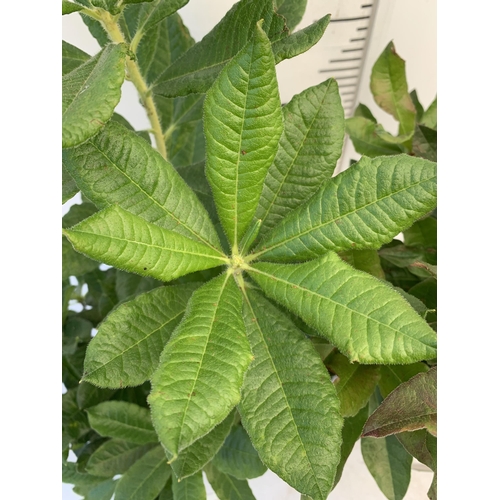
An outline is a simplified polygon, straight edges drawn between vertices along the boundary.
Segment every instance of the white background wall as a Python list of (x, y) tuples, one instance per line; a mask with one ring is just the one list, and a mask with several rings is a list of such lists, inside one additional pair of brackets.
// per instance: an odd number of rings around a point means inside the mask
[[(396, 133), (396, 123), (393, 118), (378, 108), (372, 98), (369, 89), (370, 68), (389, 41), (393, 40), (398, 54), (405, 59), (409, 89), (416, 89), (425, 109), (436, 96), (437, 46), (437, 0), (379, 0), (374, 24), (365, 60), (365, 68), (361, 75), (358, 101), (366, 104), (388, 131)], [(345, 467), (342, 479), (329, 500), (381, 500), (385, 498), (364, 465), (358, 442)], [(179, 12), (196, 41), (200, 40), (221, 18), (234, 2), (233, 0), (192, 0)], [(278, 78), (282, 97), (296, 94), (310, 85), (311, 78), (303, 69), (308, 66), (307, 53), (278, 65)], [(300, 500), (300, 495), (269, 471), (263, 477), (249, 481), (257, 500)], [(63, 39), (93, 55), (100, 49), (77, 14), (63, 16)], [(121, 101), (116, 111), (128, 119), (136, 129), (150, 128), (143, 109), (139, 104), (135, 89), (130, 82), (125, 82)], [(433, 475), (419, 464), (414, 462), (411, 485), (404, 500), (424, 500)], [(351, 0), (309, 0), (304, 21), (318, 18), (328, 13), (336, 14), (342, 7), (342, 3)], [(359, 158), (348, 140), (343, 156), (345, 161)], [(70, 485), (63, 485), (63, 500), (81, 498), (72, 493)], [(210, 489), (208, 499), (216, 499)]]

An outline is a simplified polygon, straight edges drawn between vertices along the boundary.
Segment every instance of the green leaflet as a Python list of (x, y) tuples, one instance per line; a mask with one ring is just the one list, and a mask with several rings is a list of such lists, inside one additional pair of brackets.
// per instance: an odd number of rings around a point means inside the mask
[[(415, 127), (416, 111), (411, 98), (408, 92), (408, 87), (406, 79), (405, 62), (396, 52), (393, 42), (391, 40), (373, 66), (370, 81), (370, 88), (376, 103), (384, 110), (389, 113), (400, 123), (400, 135), (412, 134)], [(411, 141), (409, 141), (409, 147), (411, 147)]]
[(106, 401), (94, 407), (87, 409), (87, 413), (91, 427), (102, 436), (114, 438), (137, 444), (145, 444), (158, 442), (158, 438), (152, 425), (150, 414), (148, 409), (134, 404), (122, 401)]
[(222, 447), (214, 458), (212, 462), (217, 469), (238, 479), (249, 479), (258, 477), (265, 473), (267, 469), (262, 463), (257, 452), (253, 446), (251, 441), (246, 431), (241, 425), (236, 425), (231, 431), (227, 437)]
[(347, 131), (356, 151), (360, 154), (372, 157), (383, 155), (394, 155), (403, 153), (404, 149), (400, 144), (386, 141), (381, 135), (385, 131), (381, 125), (364, 116), (355, 116), (346, 120), (346, 127)]
[(359, 411), (357, 415), (344, 419), (344, 424), (342, 430), (342, 435), (341, 458), (338, 466), (334, 483), (334, 488), (337, 485), (341, 478), (344, 467), (353, 449), (355, 444), (361, 435), (364, 424), (368, 418), (369, 410), (368, 404), (364, 408)]
[(88, 346), (85, 361), (83, 379), (100, 387), (118, 388), (139, 385), (148, 380), (156, 368), (162, 351), (173, 331), (180, 322), (185, 312), (187, 303), (193, 292), (198, 287), (197, 283), (167, 287), (160, 287), (124, 303), (111, 312), (99, 326), (98, 332)]
[(131, 5), (126, 8), (120, 21), (122, 30), (126, 39), (131, 41), (135, 37), (139, 37), (142, 43), (142, 36), (150, 30), (157, 27), (161, 23), (169, 16), (173, 14), (188, 2), (188, 0), (152, 0), (147, 3), (141, 2), (126, 2), (130, 4), (134, 3), (139, 5)]
[(204, 106), (204, 127), (207, 151), (206, 174), (212, 189), (221, 222), (234, 249), (245, 233), (255, 213), (269, 166), (272, 162), (277, 151), (279, 139), (283, 129), (283, 122), (273, 57), (269, 40), (258, 23), (253, 39), (245, 47), (223, 70), (207, 94)]
[(62, 464), (62, 482), (76, 485), (89, 486), (93, 486), (102, 482), (104, 478), (84, 473), (79, 472), (77, 468), (77, 464), (73, 462), (67, 462)]
[(274, 17), (272, 0), (241, 0), (232, 7), (210, 33), (167, 68), (157, 81), (153, 89), (154, 94), (172, 97), (194, 93), (202, 93), (207, 91), (223, 67), (247, 42), (253, 35), (255, 23), (264, 18), (263, 30), (273, 38), (270, 28), (276, 23), (273, 23)]
[(392, 391), (402, 383), (407, 381), (418, 373), (427, 372), (428, 368), (426, 364), (420, 362), (407, 365), (380, 366), (380, 371), (381, 377), (379, 383), (379, 387), (381, 394), (385, 399)]
[(437, 96), (427, 110), (423, 114), (420, 123), (426, 127), (437, 130)]
[(396, 235), (436, 207), (436, 163), (404, 155), (397, 156), (372, 158), (362, 157), (358, 163), (326, 182), (309, 200), (287, 216), (259, 245), (254, 256), (266, 260), (291, 261), (310, 259), (321, 255), (330, 250), (339, 251), (351, 249), (376, 249), (388, 242)]
[(377, 123), (376, 119), (370, 110), (367, 106), (361, 103), (360, 102), (357, 107), (354, 114), (355, 117), (363, 117), (373, 122), (373, 123)]
[(139, 459), (147, 452), (151, 449), (156, 446), (155, 444), (139, 445), (116, 439), (111, 439), (102, 444), (91, 456), (87, 463), (86, 470), (91, 474), (98, 476), (109, 477), (113, 477), (118, 474), (123, 474)]
[(344, 114), (336, 82), (331, 78), (318, 85), (310, 88), (297, 95), (283, 108), (284, 130), (279, 141), (278, 152), (267, 174), (256, 214), (256, 219), (262, 219), (261, 237), (271, 229), (290, 211), (309, 199), (324, 181), (331, 177), (342, 151), (344, 135)]
[[(69, 242), (66, 238), (62, 237), (62, 278), (63, 280), (71, 276), (79, 277), (98, 268), (99, 263), (90, 259), (74, 250)], [(63, 217), (62, 222), (63, 228), (67, 228), (72, 226), (97, 212), (96, 207), (90, 203), (83, 203), (81, 204), (72, 206), (67, 214)]]
[(376, 250), (349, 250), (339, 253), (339, 255), (342, 259), (356, 269), (366, 272), (380, 279), (385, 279), (385, 275), (381, 264), (379, 255)]
[[(180, 452), (176, 460), (171, 463), (171, 466), (177, 479), (181, 480), (201, 470), (216, 454), (223, 444), (226, 437), (229, 433), (234, 420), (235, 410), (233, 410), (221, 423), (216, 426), (208, 433)], [(172, 458), (172, 454), (166, 450), (167, 457)]]
[(278, 8), (277, 13), (281, 15), (286, 19), (286, 23), (291, 32), (298, 24), (299, 24), (303, 16), (306, 9), (307, 4), (307, 0), (275, 0), (275, 3)]
[(418, 430), (426, 427), (430, 433), (437, 436), (437, 370), (435, 367), (426, 372), (420, 373), (400, 385), (388, 395), (366, 422), (363, 432), (363, 436), (382, 437), (401, 432)]
[(116, 487), (114, 500), (154, 500), (159, 494), (165, 486), (171, 474), (171, 470), (167, 464), (167, 459), (161, 446), (157, 446), (147, 453), (133, 465), (128, 470), (120, 479)]
[(256, 500), (246, 480), (240, 480), (233, 477), (220, 471), (211, 463), (210, 463), (205, 466), (204, 470), (207, 476), (209, 482), (216, 494), (219, 500)]
[(290, 59), (305, 52), (313, 46), (320, 40), (329, 24), (331, 15), (328, 14), (305, 28), (279, 40), (273, 41), (272, 46), (276, 64), (286, 59)]
[(424, 429), (415, 431), (400, 433), (395, 436), (409, 453), (422, 463), (426, 465), (434, 471), (437, 471), (437, 438)]
[(406, 451), (394, 435), (383, 439), (367, 438), (361, 438), (361, 447), (363, 458), (368, 469), (382, 491), (388, 500), (402, 500), (406, 493), (410, 482), (412, 457)]
[(170, 164), (156, 151), (133, 132), (114, 122), (110, 122), (101, 133), (80, 147), (63, 152), (63, 159), (66, 167), (83, 193), (99, 208), (104, 208), (117, 203), (124, 209), (154, 224), (204, 243), (215, 249), (220, 249), (219, 239), (207, 213), (195, 195), (186, 185)]
[(139, 136), (145, 140), (150, 144), (151, 144), (151, 138), (148, 131), (145, 130), (141, 131), (135, 131), (135, 130), (132, 126), (124, 117), (117, 113), (114, 113), (111, 118), (111, 120), (118, 123), (122, 125), (128, 129), (133, 131)]
[(119, 302), (129, 301), (138, 295), (148, 292), (163, 285), (163, 283), (157, 280), (117, 270), (116, 273), (115, 289), (117, 298)]
[(365, 273), (355, 270), (345, 263), (335, 253), (329, 253), (322, 257), (310, 262), (295, 265), (266, 263), (253, 264), (248, 272), (261, 287), (267, 295), (298, 315), (310, 326), (318, 331), (352, 361), (368, 364), (405, 364), (436, 357), (436, 334), (397, 291), (390, 288), (381, 281)]
[(418, 124), (415, 129), (415, 133), (413, 139), (413, 151), (416, 156), (433, 161), (437, 161), (437, 131)]
[(324, 362), (330, 373), (335, 373), (338, 377), (335, 381), (335, 385), (340, 403), (340, 410), (343, 417), (352, 417), (358, 414), (361, 409), (367, 404), (371, 395), (375, 389), (380, 378), (379, 367), (373, 366), (361, 365), (357, 363), (350, 363), (346, 357), (339, 353), (335, 352), (327, 358)]
[(63, 40), (62, 43), (62, 74), (64, 75), (72, 71), (87, 61), (91, 56), (86, 53), (78, 48), (74, 46)]
[(161, 356), (159, 366), (152, 378), (152, 390), (148, 400), (151, 407), (153, 421), (161, 442), (173, 456), (171, 462), (177, 458), (179, 452), (206, 434), (226, 417), (240, 399), (240, 389), (243, 382), (243, 376), (251, 360), (251, 353), (245, 333), (241, 314), (242, 298), (237, 286), (231, 275), (226, 273), (200, 287), (190, 299), (184, 319), (172, 335)]
[(125, 66), (126, 46), (122, 44), (110, 44), (95, 56), (63, 77), (62, 86), (63, 91), (62, 98), (62, 114), (63, 131), (62, 148), (69, 148), (79, 145), (97, 133), (111, 117), (115, 108), (121, 98), (121, 88), (125, 75)]
[(62, 167), (62, 204), (66, 203), (70, 199), (80, 191), (70, 174), (68, 173), (63, 164)]
[(85, 487), (85, 491), (82, 491), (83, 487), (76, 487), (72, 490), (78, 494), (85, 494), (85, 500), (111, 500), (116, 487), (117, 481), (109, 479), (97, 485), (90, 487)]
[(416, 123), (420, 123), (424, 110), (421, 103), (420, 102), (416, 91), (414, 88), (414, 90), (410, 92), (410, 96), (415, 107), (416, 113)]
[(85, 382), (81, 382), (78, 386), (77, 391), (77, 403), (79, 408), (84, 409), (94, 406), (104, 401), (109, 400), (115, 391), (107, 389), (101, 389), (96, 387), (91, 384)]
[(62, 15), (71, 14), (71, 13), (79, 11), (83, 9), (83, 7), (77, 4), (72, 3), (68, 0), (62, 0)]
[(173, 481), (172, 485), (173, 497), (174, 500), (206, 500), (206, 492), (201, 471), (184, 479), (181, 482)]
[(90, 429), (88, 421), (85, 412), (81, 411), (77, 404), (77, 388), (72, 388), (62, 395), (62, 427), (71, 438), (72, 441), (77, 440), (86, 434)]
[(138, 274), (155, 278), (165, 282), (190, 273), (219, 266), (229, 261), (222, 254), (208, 246), (162, 228), (124, 210), (116, 204), (101, 211), (70, 229), (62, 231), (76, 249), (96, 260)]
[(326, 498), (331, 489), (340, 455), (342, 421), (339, 402), (327, 372), (313, 346), (291, 321), (257, 292), (247, 290), (249, 301), (244, 303), (244, 315), (247, 332), (255, 359), (246, 373), (242, 393), (242, 400), (239, 406), (242, 422), (263, 462), (283, 479), (297, 490), (318, 500)]

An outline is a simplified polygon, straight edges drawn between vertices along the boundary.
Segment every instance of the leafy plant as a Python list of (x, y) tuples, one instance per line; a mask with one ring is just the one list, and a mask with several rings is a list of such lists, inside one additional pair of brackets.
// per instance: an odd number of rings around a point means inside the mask
[[(435, 469), (435, 445), (425, 428), (435, 433), (435, 408), (429, 402), (425, 415), (408, 406), (410, 425), (394, 418), (394, 407), (432, 391), (436, 343), (429, 293), (435, 262), (425, 262), (433, 232), (427, 216), (436, 207), (436, 163), (406, 154), (362, 158), (345, 172), (332, 177), (344, 140), (344, 119), (337, 85), (333, 78), (303, 91), (282, 108), (274, 65), (307, 50), (319, 40), (329, 21), (329, 15), (301, 31), (290, 33), (305, 11), (305, 1), (240, 0), (204, 39), (195, 44), (176, 12), (187, 0), (81, 0), (76, 3), (63, 1), (63, 13), (79, 12), (103, 49), (93, 58), (63, 41), (63, 203), (80, 190), (83, 204), (73, 206), (63, 220), (63, 381), (68, 391), (63, 396), (63, 481), (76, 485), (74, 491), (88, 499), (205, 499), (202, 470), (220, 499), (254, 498), (247, 481), (270, 469), (307, 498), (325, 499), (340, 479), (345, 462), (365, 426), (365, 444), (363, 454), (376, 479), (392, 452), (400, 456), (408, 478), (412, 454)], [(151, 123), (151, 131), (137, 132), (114, 111), (125, 77), (134, 82)], [(402, 498), (404, 484), (380, 485), (388, 498)], [(402, 147), (411, 147), (410, 120), (405, 117)], [(403, 230), (408, 247), (398, 253), (393, 238)], [(399, 272), (410, 274), (411, 289), (404, 280)], [(69, 306), (76, 301), (82, 305), (79, 313)], [(78, 461), (67, 461), (70, 448)], [(412, 263), (405, 252), (419, 254)], [(99, 262), (113, 267), (102, 271)]]

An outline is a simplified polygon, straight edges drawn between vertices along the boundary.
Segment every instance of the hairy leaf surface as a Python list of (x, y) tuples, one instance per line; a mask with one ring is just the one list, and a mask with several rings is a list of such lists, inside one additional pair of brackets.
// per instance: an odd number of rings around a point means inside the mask
[(147, 453), (133, 465), (128, 470), (120, 479), (117, 485), (114, 500), (153, 500), (157, 497), (164, 487), (171, 474), (171, 470), (167, 464), (167, 459), (161, 446), (158, 446)]
[(433, 435), (437, 435), (437, 369), (433, 368), (428, 371), (416, 375), (408, 381), (403, 383), (387, 396), (381, 404), (370, 417), (366, 423), (363, 432), (363, 436), (382, 437), (397, 433), (427, 428)]
[(316, 499), (325, 499), (331, 489), (340, 455), (342, 421), (339, 402), (327, 372), (313, 346), (295, 326), (292, 321), (256, 292), (248, 290), (249, 302), (244, 302), (244, 315), (247, 332), (255, 359), (246, 374), (242, 392), (242, 400), (239, 406), (242, 422), (263, 462), (289, 484), (299, 491)]
[(376, 249), (388, 242), (396, 235), (436, 207), (436, 164), (423, 159), (402, 155), (392, 157), (362, 158), (358, 163), (326, 182), (312, 198), (289, 215), (260, 243), (256, 250), (256, 257), (266, 260), (290, 261), (311, 259), (332, 250), (337, 251), (352, 249)]
[(126, 48), (125, 44), (109, 44), (105, 49), (77, 68), (63, 76), (62, 85), (63, 92), (62, 97), (62, 123), (63, 131), (62, 148), (68, 148), (77, 146), (97, 133), (111, 117), (115, 108), (121, 98), (121, 88), (125, 75), (125, 64)]
[(353, 269), (332, 252), (323, 257), (307, 263), (294, 265), (266, 263), (253, 264), (249, 272), (252, 277), (262, 288), (267, 295), (291, 310), (336, 346), (351, 360), (365, 364), (405, 364), (436, 357), (436, 335), (427, 324), (396, 291), (370, 275)]
[(338, 377), (335, 381), (335, 385), (340, 402), (341, 408), (341, 413), (343, 417), (353, 417), (366, 405), (380, 378), (379, 367), (373, 366), (361, 365), (357, 363), (350, 363), (348, 359), (337, 351), (325, 360), (325, 365), (329, 370), (331, 374), (332, 370)]
[(257, 452), (253, 446), (251, 441), (246, 431), (241, 425), (236, 425), (231, 431), (220, 450), (214, 458), (213, 463), (217, 469), (238, 479), (249, 479), (261, 476), (268, 469), (262, 463)]
[(410, 482), (412, 458), (398, 441), (394, 435), (383, 439), (365, 438), (361, 438), (361, 447), (363, 458), (367, 467), (377, 484), (388, 500), (402, 500), (406, 493)]
[(82, 10), (84, 8), (83, 7), (68, 0), (62, 0), (62, 15), (65, 15)]
[(220, 250), (219, 239), (207, 213), (197, 198), (169, 163), (147, 143), (133, 132), (114, 122), (110, 122), (99, 135), (77, 148), (63, 152), (63, 158), (66, 167), (84, 194), (99, 208), (104, 208), (114, 204), (157, 225), (213, 247)]
[(101, 262), (132, 272), (164, 281), (169, 281), (189, 273), (222, 265), (228, 261), (217, 250), (174, 232), (162, 228), (124, 210), (116, 204), (101, 211), (70, 229), (63, 230), (66, 236), (77, 250)]
[(278, 142), (283, 129), (283, 121), (273, 56), (270, 43), (262, 28), (258, 25), (253, 39), (223, 70), (207, 94), (204, 106), (204, 125), (207, 152), (206, 173), (213, 192), (220, 219), (233, 248), (237, 245), (251, 222), (258, 204), (266, 174), (278, 148)]
[(283, 108), (284, 130), (279, 142), (279, 148), (273, 163), (267, 174), (255, 218), (262, 220), (260, 235), (262, 236), (276, 225), (287, 213), (311, 197), (323, 182), (331, 177), (342, 151), (344, 135), (344, 114), (336, 82), (331, 79), (308, 89), (297, 95)]
[(158, 438), (153, 427), (148, 409), (134, 404), (123, 401), (107, 401), (87, 410), (90, 425), (96, 431), (103, 436), (119, 439), (132, 443), (141, 444), (145, 444), (157, 442)]
[(83, 379), (101, 387), (119, 388), (139, 385), (148, 380), (156, 368), (162, 351), (174, 330), (180, 322), (185, 312), (188, 301), (198, 284), (187, 284), (177, 286), (157, 288), (121, 305), (109, 314), (99, 327), (97, 335), (93, 338), (88, 347), (84, 367), (84, 375)]
[(159, 367), (152, 377), (152, 391), (149, 397), (153, 421), (162, 443), (173, 456), (172, 461), (176, 459), (180, 451), (205, 435), (225, 418), (240, 399), (240, 391), (244, 373), (251, 360), (251, 353), (241, 315), (241, 295), (231, 274), (223, 274), (198, 289), (191, 298), (183, 321), (177, 328), (161, 355)]
[(184, 479), (181, 481), (173, 481), (172, 485), (173, 497), (174, 500), (206, 500), (206, 492), (201, 471)]
[(207, 476), (209, 482), (216, 494), (219, 500), (256, 500), (246, 480), (240, 480), (233, 477), (220, 471), (211, 463), (210, 463), (205, 466), (204, 470)]
[[(229, 433), (234, 420), (235, 411), (232, 411), (225, 419), (207, 434), (180, 452), (176, 460), (170, 463), (176, 477), (180, 480), (193, 474), (201, 470), (216, 454), (223, 444), (226, 437)], [(166, 449), (167, 457), (172, 458), (172, 454)]]
[(384, 50), (373, 66), (370, 81), (370, 88), (376, 103), (384, 110), (391, 114), (400, 123), (400, 134), (404, 135), (413, 133), (415, 127), (416, 111), (408, 91), (408, 87), (406, 79), (405, 62), (396, 52), (392, 40)]
[(116, 439), (111, 439), (99, 447), (91, 456), (87, 463), (86, 470), (91, 474), (98, 476), (109, 477), (113, 477), (118, 474), (123, 474), (139, 459), (147, 452), (155, 446), (155, 444), (139, 445)]

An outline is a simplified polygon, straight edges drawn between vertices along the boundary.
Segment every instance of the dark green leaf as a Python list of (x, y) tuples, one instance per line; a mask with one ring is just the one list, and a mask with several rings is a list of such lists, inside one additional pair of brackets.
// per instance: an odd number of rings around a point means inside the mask
[(413, 151), (416, 156), (433, 161), (437, 161), (437, 131), (418, 124), (415, 129), (415, 133), (413, 139)]
[(103, 479), (104, 478), (85, 473), (80, 473), (77, 469), (77, 464), (73, 462), (62, 463), (62, 482), (76, 485), (89, 486), (93, 486), (103, 482)]
[(432, 129), (437, 130), (437, 96), (427, 110), (423, 114), (421, 121), (421, 124), (427, 127)]
[(382, 396), (385, 398), (402, 383), (407, 381), (419, 373), (427, 372), (428, 368), (426, 364), (421, 362), (407, 365), (388, 365), (379, 367), (381, 376), (379, 383), (379, 388)]
[(121, 98), (121, 88), (125, 75), (125, 64), (126, 48), (125, 44), (110, 44), (95, 56), (63, 77), (62, 87), (63, 133), (62, 148), (69, 148), (79, 145), (97, 133), (111, 117), (115, 108)]
[(340, 402), (340, 410), (343, 417), (354, 417), (366, 405), (380, 378), (379, 366), (373, 366), (361, 365), (357, 363), (350, 363), (346, 357), (339, 353), (335, 352), (327, 358), (324, 362), (330, 373), (334, 373), (338, 377), (335, 381), (335, 385)]
[(137, 135), (145, 140), (151, 145), (151, 139), (150, 135), (148, 131), (135, 131), (135, 130), (129, 122), (122, 116), (117, 113), (113, 113), (111, 120), (121, 124), (130, 130), (134, 131)]
[(157, 442), (158, 438), (151, 422), (150, 412), (145, 408), (129, 403), (122, 401), (106, 401), (86, 410), (90, 425), (93, 429), (103, 436), (124, 440), (131, 443), (141, 444), (145, 444)]
[(157, 446), (148, 452), (131, 466), (120, 479), (117, 485), (114, 500), (153, 500), (158, 496), (165, 486), (171, 474), (171, 470), (167, 464), (167, 459), (161, 446)]
[(388, 395), (366, 422), (363, 432), (363, 436), (385, 437), (400, 432), (417, 430), (425, 427), (435, 436), (437, 432), (437, 369), (433, 368), (426, 372), (417, 374), (408, 381), (403, 383)]
[(356, 269), (366, 272), (380, 279), (385, 279), (385, 275), (381, 265), (379, 255), (376, 250), (349, 250), (339, 253), (339, 255), (344, 261), (348, 263)]
[(222, 447), (214, 458), (213, 461), (214, 466), (222, 472), (229, 474), (238, 479), (249, 479), (261, 476), (267, 469), (262, 463), (257, 452), (253, 446), (248, 434), (242, 426), (239, 425), (234, 427), (226, 439)]
[(361, 447), (363, 458), (368, 469), (382, 491), (388, 500), (402, 500), (406, 493), (410, 482), (412, 457), (406, 451), (394, 435), (382, 439), (372, 438), (361, 438)]
[(437, 471), (437, 438), (424, 429), (415, 431), (399, 433), (396, 437), (408, 452), (419, 461), (427, 466), (435, 472)]
[(286, 23), (291, 32), (300, 22), (305, 12), (307, 4), (307, 0), (274, 0), (278, 8), (277, 13), (281, 15), (286, 19)]
[(62, 0), (62, 15), (71, 14), (71, 13), (79, 11), (83, 9), (83, 7), (77, 4), (73, 3), (68, 0)]
[(420, 123), (424, 110), (418, 98), (418, 96), (416, 90), (412, 90), (410, 94), (413, 103), (416, 110), (416, 119), (417, 123)]
[(88, 54), (76, 47), (63, 40), (62, 43), (62, 74), (64, 75), (71, 72), (92, 57)]
[(77, 388), (71, 388), (62, 397), (62, 426), (66, 433), (70, 436), (72, 440), (76, 440), (86, 434), (90, 429), (86, 414), (77, 406)]
[(241, 315), (242, 300), (240, 292), (231, 274), (226, 273), (199, 288), (190, 299), (184, 319), (175, 331), (162, 353), (159, 366), (152, 378), (152, 391), (148, 399), (151, 408), (153, 421), (161, 442), (173, 456), (171, 462), (176, 459), (180, 451), (201, 438), (224, 419), (241, 398), (240, 391), (244, 374), (252, 358)]
[(256, 500), (246, 480), (239, 480), (218, 470), (211, 462), (205, 466), (204, 470), (207, 476), (209, 482), (216, 494), (219, 500)]
[(193, 292), (197, 287), (196, 283), (169, 287), (161, 287), (139, 296), (119, 306), (100, 324), (97, 335), (91, 341), (88, 348), (84, 368), (84, 379), (100, 387), (118, 388), (139, 385), (150, 378), (157, 366), (160, 355), (174, 330), (180, 322), (185, 312), (187, 303)]
[(262, 219), (261, 236), (268, 232), (289, 212), (311, 197), (323, 182), (331, 177), (342, 151), (344, 132), (343, 120), (344, 114), (342, 107), (337, 84), (332, 78), (324, 82), (308, 89), (297, 95), (283, 108), (284, 130), (279, 142), (278, 152), (267, 174), (256, 214), (256, 219)]
[(139, 295), (157, 288), (164, 284), (160, 281), (152, 278), (139, 276), (137, 275), (117, 270), (116, 275), (116, 280), (115, 289), (118, 300), (122, 302), (130, 300)]
[(367, 106), (361, 103), (359, 103), (354, 113), (354, 116), (359, 117), (363, 117), (370, 120), (371, 121), (376, 124), (377, 122), (376, 118), (374, 116), (370, 110)]
[(255, 359), (246, 374), (242, 392), (242, 400), (239, 406), (242, 422), (263, 462), (289, 484), (302, 493), (307, 494), (317, 499), (325, 499), (331, 489), (340, 455), (342, 420), (340, 414), (340, 404), (327, 372), (312, 345), (287, 317), (255, 291), (248, 290), (249, 301), (244, 302), (244, 315), (247, 332)]
[(87, 464), (87, 471), (91, 474), (96, 476), (113, 477), (118, 474), (123, 474), (139, 459), (156, 445), (152, 443), (145, 445), (139, 445), (116, 439), (111, 439), (100, 446), (92, 455)]
[(80, 382), (77, 391), (77, 401), (79, 408), (84, 409), (94, 406), (100, 403), (109, 399), (114, 393), (114, 391), (107, 389), (101, 389), (93, 385), (86, 382)]
[(91, 331), (93, 327), (92, 323), (82, 318), (72, 314), (67, 320), (63, 328), (63, 349), (62, 351), (63, 355), (70, 355), (75, 353), (79, 343), (89, 341), (91, 336)]
[(79, 192), (79, 189), (71, 176), (65, 168), (63, 163), (62, 168), (62, 204), (66, 203), (70, 199)]
[(172, 485), (173, 497), (174, 500), (206, 500), (206, 492), (201, 471), (184, 479), (181, 481), (173, 481)]

